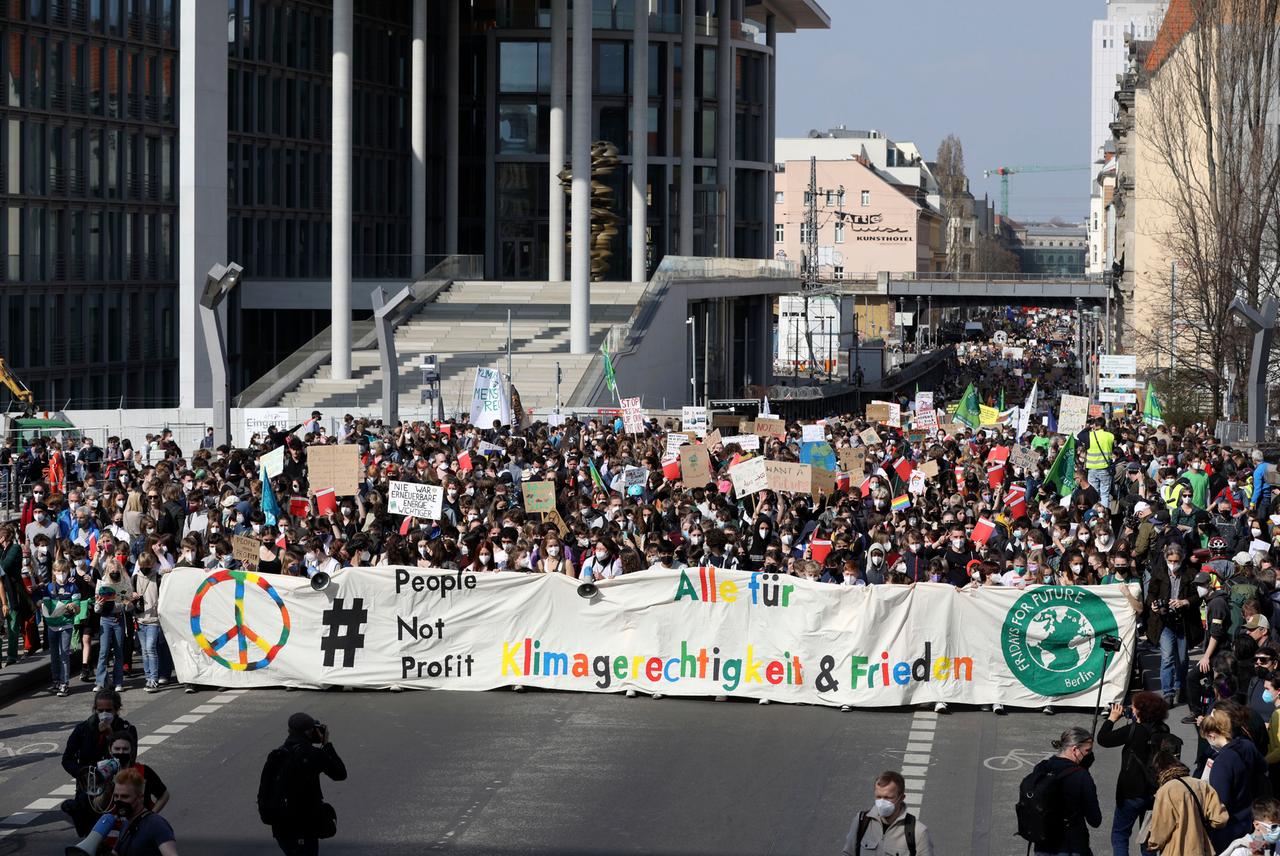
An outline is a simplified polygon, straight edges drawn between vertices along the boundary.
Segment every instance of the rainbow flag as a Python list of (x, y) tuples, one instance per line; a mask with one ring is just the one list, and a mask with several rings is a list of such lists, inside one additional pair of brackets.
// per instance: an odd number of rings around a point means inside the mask
[(905, 510), (911, 507), (911, 502), (907, 493), (902, 494), (893, 499), (891, 507), (893, 511), (900, 511)]

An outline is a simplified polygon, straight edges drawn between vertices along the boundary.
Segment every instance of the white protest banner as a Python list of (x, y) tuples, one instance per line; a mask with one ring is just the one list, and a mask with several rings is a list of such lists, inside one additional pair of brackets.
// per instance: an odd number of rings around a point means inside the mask
[(510, 400), (500, 372), (496, 369), (478, 367), (476, 370), (470, 414), (470, 423), (484, 429), (491, 428), (495, 419), (505, 425), (511, 424), (511, 413)]
[(271, 479), (280, 474), (283, 470), (284, 462), (285, 446), (280, 446), (258, 458), (262, 476), (266, 478)]
[(624, 426), (624, 430), (628, 433), (639, 433), (643, 432), (644, 415), (641, 409), (639, 396), (630, 398), (624, 398), (620, 401)]
[(917, 411), (934, 409), (934, 393), (931, 391), (920, 391), (915, 394), (915, 407)]
[(682, 430), (686, 432), (693, 431), (698, 438), (705, 438), (708, 428), (708, 417), (707, 408), (703, 406), (684, 406), (682, 410)]
[(939, 426), (936, 410), (931, 409), (917, 410), (915, 414), (913, 424), (916, 429), (930, 431), (936, 431)]
[(1063, 393), (1061, 398), (1058, 420), (1057, 433), (1070, 436), (1078, 433), (1086, 427), (1090, 402), (1087, 396), (1070, 395)]
[(826, 429), (824, 425), (810, 424), (801, 425), (801, 430), (802, 434), (801, 439), (802, 442), (824, 442), (826, 439)]
[[(479, 691), (514, 685), (596, 692), (639, 692), (697, 696), (728, 695), (799, 703), (880, 707), (942, 702), (1090, 708), (1105, 670), (1104, 704), (1123, 698), (1131, 669), (1137, 622), (1119, 587), (1034, 586), (1025, 590), (997, 587), (961, 594), (947, 584), (848, 587), (713, 568), (655, 571), (599, 582), (601, 598), (580, 598), (577, 580), (559, 574), (472, 573), (399, 567), (349, 568), (337, 571), (325, 591), (314, 591), (305, 577), (180, 567), (166, 575), (158, 610), (180, 681), (216, 687), (408, 687)], [(1108, 657), (1101, 644), (1108, 635), (1120, 640), (1120, 652)]]
[(768, 487), (764, 457), (755, 457), (742, 462), (729, 469), (729, 475), (733, 485), (736, 496), (740, 498), (753, 494)]
[(623, 484), (625, 488), (639, 487), (643, 488), (647, 483), (649, 472), (647, 468), (628, 466), (623, 470)]
[(388, 513), (427, 519), (437, 520), (441, 517), (443, 498), (443, 490), (442, 486), (396, 481), (390, 481), (387, 508)]
[(669, 432), (666, 436), (666, 445), (665, 456), (678, 455), (679, 447), (692, 442), (688, 434), (681, 432)]
[(243, 429), (244, 445), (248, 446), (255, 433), (261, 439), (266, 439), (269, 428), (273, 426), (279, 430), (285, 430), (293, 426), (288, 424), (289, 412), (288, 408), (246, 408), (240, 410), (240, 417), (243, 423)]
[(478, 445), (477, 450), (479, 454), (487, 456), (490, 454), (501, 454), (506, 450), (500, 445), (481, 440)]
[(722, 442), (725, 447), (735, 443), (745, 452), (758, 451), (761, 445), (760, 436), (753, 434), (740, 434), (722, 438)]

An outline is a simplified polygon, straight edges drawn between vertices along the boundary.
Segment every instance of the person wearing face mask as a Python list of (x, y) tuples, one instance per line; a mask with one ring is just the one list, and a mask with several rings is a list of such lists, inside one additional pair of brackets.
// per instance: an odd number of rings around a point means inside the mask
[(622, 566), (617, 549), (611, 541), (602, 538), (596, 541), (592, 554), (586, 559), (582, 563), (579, 579), (587, 582), (615, 578), (622, 575)]
[(885, 584), (887, 575), (886, 562), (886, 549), (884, 545), (878, 542), (873, 542), (868, 549), (865, 570), (865, 579), (867, 584)]
[[(112, 734), (109, 747), (110, 757), (117, 761), (120, 771), (131, 769), (137, 771), (143, 780), (142, 804), (151, 812), (161, 813), (170, 800), (171, 795), (162, 779), (151, 766), (140, 763), (137, 759), (136, 737), (128, 731), (117, 731)], [(109, 811), (114, 801), (114, 779), (106, 783), (100, 795), (92, 799), (91, 803), (95, 811), (102, 812)]]
[(914, 529), (907, 532), (906, 543), (906, 550), (901, 558), (905, 568), (904, 572), (911, 582), (926, 582), (930, 580), (929, 563), (932, 551), (927, 550), (924, 539), (920, 533)]
[(870, 810), (861, 810), (853, 819), (842, 850), (842, 856), (861, 856), (866, 853), (881, 856), (932, 856), (934, 849), (928, 829), (916, 816), (906, 810), (905, 780), (898, 771), (886, 771), (879, 774), (874, 783), (874, 801)]
[(90, 716), (75, 726), (68, 738), (61, 760), (61, 766), (75, 782), (76, 794), (74, 798), (62, 801), (61, 809), (71, 816), (78, 837), (85, 836), (98, 817), (89, 804), (89, 797), (85, 791), (86, 777), (93, 766), (109, 757), (112, 736), (119, 732), (130, 732), (136, 741), (137, 729), (120, 715), (121, 699), (117, 692), (106, 689), (95, 692)]
[(112, 662), (113, 685), (118, 693), (123, 688), (124, 626), (137, 599), (131, 580), (124, 572), (121, 562), (113, 558), (106, 563), (106, 572), (95, 588), (95, 612), (99, 615), (101, 632), (99, 657), (97, 666), (95, 691), (107, 688), (108, 662)]
[(1146, 845), (1161, 854), (1213, 854), (1218, 852), (1210, 837), (1210, 828), (1220, 828), (1227, 820), (1227, 812), (1213, 787), (1207, 782), (1192, 775), (1173, 750), (1162, 749), (1153, 755), (1150, 765), (1157, 786)]
[[(1187, 651), (1200, 643), (1203, 633), (1199, 612), (1201, 596), (1197, 591), (1197, 576), (1190, 564), (1184, 561), (1184, 548), (1176, 541), (1168, 544), (1164, 552), (1163, 567), (1153, 568), (1147, 588), (1144, 612), (1147, 616), (1146, 633), (1148, 641), (1160, 648), (1160, 669), (1162, 692), (1171, 706), (1177, 703), (1187, 669)], [(1207, 591), (1211, 583), (1207, 582), (1201, 586)]]
[(1252, 807), (1254, 795), (1266, 793), (1269, 786), (1267, 766), (1265, 759), (1249, 736), (1237, 734), (1227, 710), (1216, 708), (1202, 719), (1199, 725), (1199, 733), (1216, 753), (1208, 775), (1208, 783), (1214, 789), (1229, 818), (1221, 827), (1210, 830), (1209, 836), (1217, 853), (1227, 846), (1234, 840), (1252, 831)]
[(51, 543), (55, 543), (61, 534), (57, 523), (50, 514), (46, 505), (42, 502), (36, 502), (34, 509), (34, 516), (32, 521), (27, 524), (24, 534), (24, 540), (29, 547), (34, 545), (34, 540), (37, 535), (43, 534), (49, 539)]
[(137, 637), (141, 648), (146, 692), (150, 693), (158, 691), (161, 674), (161, 648), (167, 645), (158, 619), (159, 577), (156, 558), (144, 553), (138, 560), (132, 581), (136, 595), (134, 613), (137, 623)]
[(46, 584), (40, 603), (46, 625), (51, 664), (51, 674), (55, 693), (62, 698), (69, 694), (70, 667), (70, 650), (74, 619), (79, 610), (81, 598), (78, 588), (70, 578), (70, 567), (68, 561), (60, 560), (53, 565), (52, 580)]
[(1056, 754), (1036, 764), (1019, 788), (1021, 794), (1031, 793), (1043, 786), (1046, 778), (1052, 776), (1057, 782), (1047, 786), (1055, 788), (1050, 803), (1056, 816), (1051, 818), (1047, 837), (1034, 844), (1034, 853), (1041, 854), (1087, 856), (1091, 853), (1088, 827), (1099, 828), (1102, 818), (1095, 783), (1089, 770), (1093, 762), (1093, 738), (1089, 731), (1079, 726), (1072, 726), (1051, 743)]
[(945, 578), (941, 580), (959, 588), (969, 583), (968, 568), (969, 563), (978, 557), (970, 547), (966, 537), (964, 527), (960, 525), (954, 525), (950, 529), (946, 545), (941, 555), (946, 572)]
[(771, 521), (762, 517), (757, 517), (752, 527), (752, 533), (747, 542), (745, 558), (745, 570), (758, 570), (763, 566), (766, 552), (769, 547), (777, 545), (779, 542), (773, 534), (773, 526)]
[(1204, 460), (1200, 453), (1194, 452), (1188, 456), (1188, 469), (1178, 477), (1187, 483), (1191, 490), (1193, 505), (1199, 509), (1206, 509), (1208, 505), (1208, 496), (1209, 478)]
[(146, 807), (146, 782), (143, 775), (133, 768), (119, 771), (115, 778), (112, 811), (116, 816), (124, 820), (125, 824), (112, 851), (115, 856), (178, 856), (178, 849), (174, 832), (168, 821)]
[(476, 572), (495, 572), (499, 570), (494, 560), (495, 551), (492, 542), (488, 540), (482, 540), (473, 550), (474, 559), (469, 570)]

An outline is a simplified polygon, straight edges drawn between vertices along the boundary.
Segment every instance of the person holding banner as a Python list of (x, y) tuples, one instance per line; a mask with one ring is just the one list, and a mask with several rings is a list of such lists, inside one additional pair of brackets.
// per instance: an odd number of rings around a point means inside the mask
[(588, 582), (619, 577), (624, 572), (618, 550), (612, 541), (602, 538), (595, 541), (592, 553), (582, 564), (579, 579)]
[(566, 547), (556, 533), (548, 532), (544, 537), (539, 552), (539, 557), (535, 568), (538, 572), (563, 574), (572, 577), (577, 577)]

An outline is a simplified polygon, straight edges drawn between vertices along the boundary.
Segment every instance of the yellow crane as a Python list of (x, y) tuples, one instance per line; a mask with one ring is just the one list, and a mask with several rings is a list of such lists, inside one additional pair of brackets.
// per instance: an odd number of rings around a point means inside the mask
[(12, 372), (4, 359), (0, 357), (0, 383), (7, 387), (14, 399), (21, 404), (24, 418), (31, 416), (36, 412), (34, 395), (22, 381)]

